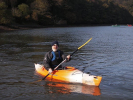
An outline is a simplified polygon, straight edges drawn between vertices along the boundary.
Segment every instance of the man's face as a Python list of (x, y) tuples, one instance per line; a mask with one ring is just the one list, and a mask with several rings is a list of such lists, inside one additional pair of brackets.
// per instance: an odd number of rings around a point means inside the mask
[(58, 49), (58, 45), (56, 44), (55, 43), (52, 47), (53, 52), (54, 51), (57, 51)]

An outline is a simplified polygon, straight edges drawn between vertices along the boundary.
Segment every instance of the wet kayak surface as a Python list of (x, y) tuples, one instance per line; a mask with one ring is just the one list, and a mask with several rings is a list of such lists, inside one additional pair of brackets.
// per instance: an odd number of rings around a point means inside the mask
[[(124, 26), (117, 27), (107, 26), (90, 26), (88, 27), (68, 27), (48, 28), (21, 30), (6, 32), (1, 32), (0, 35), (0, 77), (1, 75), (0, 82), (0, 99), (3, 100), (23, 100), (21, 99), (30, 100), (30, 99), (34, 100), (38, 99), (43, 100), (69, 100), (67, 99), (74, 100), (82, 100), (80, 99), (89, 100), (87, 99), (96, 100), (131, 100), (133, 97), (133, 76), (133, 34), (132, 36), (133, 29), (132, 27)], [(42, 78), (36, 74), (35, 69), (34, 63), (38, 63), (43, 64), (43, 60), (45, 53), (51, 50), (51, 41), (58, 40), (60, 44), (60, 49), (64, 51), (66, 55), (70, 54), (87, 41), (92, 37), (91, 41), (72, 56), (72, 60), (68, 63), (64, 63), (63, 66), (72, 66), (86, 73), (90, 73), (91, 75), (102, 76), (102, 80), (99, 87), (95, 87), (78, 84), (70, 83), (54, 82), (51, 80), (47, 80), (36, 82), (34, 82)]]

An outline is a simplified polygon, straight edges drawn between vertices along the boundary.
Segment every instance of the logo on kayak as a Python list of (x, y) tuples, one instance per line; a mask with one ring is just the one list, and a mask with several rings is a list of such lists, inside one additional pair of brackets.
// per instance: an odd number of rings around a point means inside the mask
[(59, 76), (54, 74), (53, 74), (49, 74), (53, 76)]

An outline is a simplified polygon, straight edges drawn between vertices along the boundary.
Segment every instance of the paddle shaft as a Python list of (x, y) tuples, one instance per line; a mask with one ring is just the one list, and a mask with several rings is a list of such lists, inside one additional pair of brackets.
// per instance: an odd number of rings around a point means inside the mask
[[(47, 74), (43, 79), (42, 77), (42, 80), (47, 79), (45, 78), (49, 75), (61, 65), (67, 60), (67, 58), (65, 59), (57, 66), (56, 66), (52, 72)], [(84, 46), (93, 38), (90, 38), (87, 42), (82, 45), (71, 54), (69, 55), (71, 56)]]
[[(62, 61), (59, 65), (55, 67), (53, 71), (51, 73), (59, 67), (61, 65), (66, 61), (66, 59)], [(41, 80), (44, 80), (50, 73), (49, 73)]]

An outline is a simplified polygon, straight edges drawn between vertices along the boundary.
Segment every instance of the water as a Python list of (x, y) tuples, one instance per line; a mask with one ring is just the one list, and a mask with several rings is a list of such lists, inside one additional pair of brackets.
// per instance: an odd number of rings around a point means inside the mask
[[(133, 63), (133, 37), (132, 33), (133, 31), (133, 27), (123, 26), (118, 27), (104, 26), (97, 26), (95, 27), (75, 27), (53, 28), (30, 29), (28, 30), (20, 30), (0, 33), (0, 77), (1, 75), (0, 82), (0, 100), (38, 100), (36, 99), (45, 100), (77, 100), (82, 100), (80, 99), (89, 100), (87, 99), (94, 100), (133, 100), (133, 68), (132, 69)], [(70, 54), (92, 37), (93, 38), (90, 42), (76, 53), (73, 56), (71, 61), (63, 65), (68, 65), (73, 66), (86, 73), (89, 73), (93, 75), (98, 75), (103, 77), (102, 81), (99, 87), (86, 86), (79, 84), (60, 83), (52, 82), (47, 80), (39, 82), (31, 83), (42, 78), (36, 75), (34, 67), (34, 63), (43, 63), (43, 58), (45, 53), (51, 49), (51, 42), (57, 39), (60, 43), (60, 48), (64, 51), (66, 55)]]

